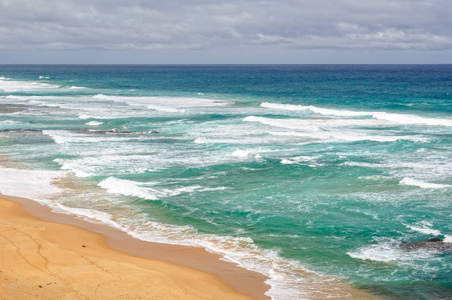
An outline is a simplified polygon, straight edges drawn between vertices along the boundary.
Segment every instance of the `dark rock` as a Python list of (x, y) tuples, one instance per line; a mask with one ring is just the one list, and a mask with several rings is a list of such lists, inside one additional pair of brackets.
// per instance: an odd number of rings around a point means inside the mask
[(434, 251), (438, 251), (444, 253), (452, 253), (452, 243), (445, 243), (442, 239), (438, 238), (431, 238), (427, 241), (407, 242), (403, 242), (401, 243), (400, 248), (404, 251), (416, 251), (421, 250)]
[(443, 240), (439, 238), (431, 238), (427, 241), (432, 242), (443, 242)]

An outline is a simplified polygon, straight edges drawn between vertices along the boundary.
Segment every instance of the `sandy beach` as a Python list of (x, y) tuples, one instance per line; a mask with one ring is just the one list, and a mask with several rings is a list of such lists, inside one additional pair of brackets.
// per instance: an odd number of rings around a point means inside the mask
[[(246, 285), (234, 287), (224, 282), (229, 280), (212, 274), (171, 262), (135, 256), (113, 248), (107, 244), (124, 244), (124, 236), (112, 231), (118, 238), (107, 238), (105, 235), (90, 231), (75, 225), (61, 224), (62, 218), (68, 223), (83, 222), (68, 216), (52, 214), (54, 218), (59, 218), (59, 223), (42, 220), (21, 209), (21, 204), (6, 199), (3, 195), (0, 199), (0, 224), (1, 228), (0, 243), (0, 299), (254, 299), (268, 299), (264, 294), (267, 287), (263, 282), (264, 277), (238, 268), (231, 264), (219, 261), (213, 254), (202, 253), (211, 267), (223, 273), (225, 278), (232, 277)], [(161, 245), (155, 253), (164, 253), (188, 264), (199, 262), (199, 249), (192, 248), (190, 253), (185, 253), (185, 259), (181, 258), (181, 246)], [(50, 216), (48, 209), (30, 201), (23, 205), (26, 211), (31, 209), (42, 217), (46, 214)], [(150, 251), (149, 244), (135, 240), (126, 246), (142, 253)], [(24, 199), (14, 198), (15, 201), (28, 201)], [(229, 267), (221, 269), (226, 263)]]

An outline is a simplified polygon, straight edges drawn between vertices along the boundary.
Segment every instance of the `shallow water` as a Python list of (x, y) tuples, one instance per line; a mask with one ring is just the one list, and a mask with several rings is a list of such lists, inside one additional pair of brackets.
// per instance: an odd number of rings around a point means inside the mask
[(0, 151), (6, 159), (0, 172), (2, 193), (33, 198), (60, 211), (70, 211), (86, 218), (121, 228), (139, 238), (161, 242), (201, 246), (241, 265), (269, 276), (272, 287), (269, 293), (274, 299), (324, 298), (326, 294), (332, 297), (346, 297), (343, 291), (329, 288), (332, 281), (346, 280), (386, 298), (441, 299), (452, 297), (450, 252), (422, 248), (406, 251), (402, 245), (439, 238), (452, 243), (451, 210), (452, 178), (452, 66), (400, 66), (0, 66)]

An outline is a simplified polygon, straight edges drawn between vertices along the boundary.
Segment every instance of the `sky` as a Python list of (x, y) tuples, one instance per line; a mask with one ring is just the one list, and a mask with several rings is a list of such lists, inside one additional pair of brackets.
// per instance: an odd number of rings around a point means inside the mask
[(34, 63), (115, 64), (249, 64), (370, 63), (452, 63), (452, 0), (238, 0), (47, 0), (0, 0), (0, 64)]

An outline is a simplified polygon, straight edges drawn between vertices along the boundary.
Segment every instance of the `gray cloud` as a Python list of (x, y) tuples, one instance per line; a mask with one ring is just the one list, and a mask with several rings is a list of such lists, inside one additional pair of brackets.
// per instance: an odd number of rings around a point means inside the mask
[(0, 0), (0, 49), (111, 49), (115, 50), (134, 49), (193, 49), (197, 50), (228, 48), (233, 49), (341, 49), (401, 49), (436, 50), (452, 48), (452, 3), (448, 0), (384, 0), (374, 1), (352, 0), (281, 0), (277, 1), (259, 0), (232, 0), (224, 1), (190, 0), (157, 1), (153, 0), (131, 0), (127, 1), (109, 0)]

